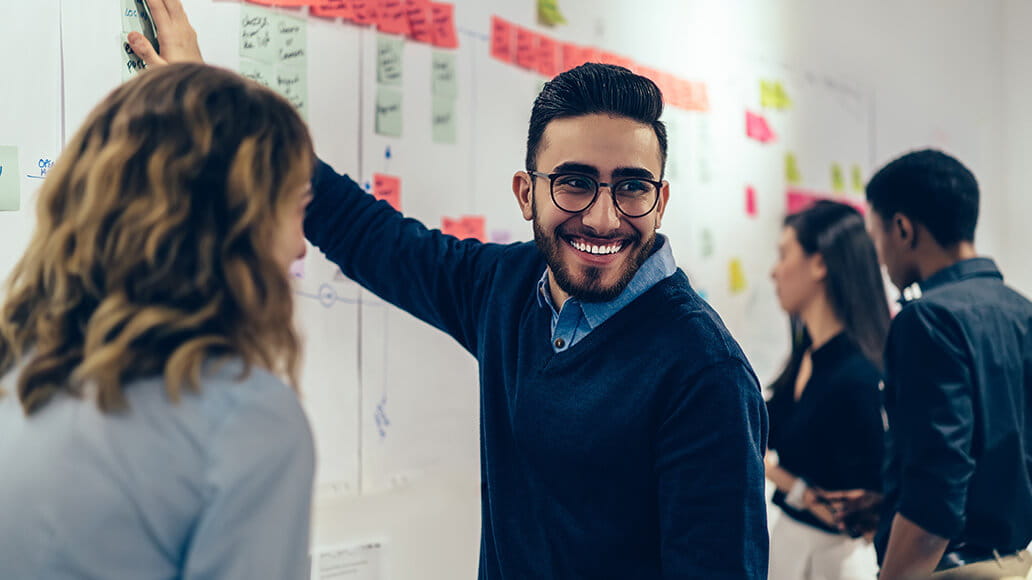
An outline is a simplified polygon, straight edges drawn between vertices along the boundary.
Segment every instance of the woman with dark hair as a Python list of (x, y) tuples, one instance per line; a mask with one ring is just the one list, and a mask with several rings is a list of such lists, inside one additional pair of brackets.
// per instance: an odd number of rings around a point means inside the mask
[(177, 64), (147, 72), (115, 90), (89, 116), (41, 187), (34, 235), (8, 282), (0, 313), (0, 515), (0, 579), (207, 579), (300, 578), (306, 574), (314, 461), (312, 434), (294, 389), (300, 342), (293, 326), (289, 264), (305, 252), (302, 224), (314, 159), (308, 130), (287, 100), (233, 73), (200, 64)]
[(771, 386), (769, 448), (766, 473), (777, 489), (773, 501), (782, 511), (771, 533), (770, 579), (774, 580), (875, 578), (877, 571), (875, 554), (869, 543), (859, 537), (870, 527), (860, 520), (864, 514), (854, 514), (844, 522), (831, 504), (821, 501), (821, 490), (880, 490), (883, 429), (880, 404), (881, 354), (891, 319), (875, 250), (859, 211), (840, 203), (821, 200), (809, 208), (786, 218), (779, 245), (779, 259), (772, 273), (781, 306), (791, 317), (792, 351), (784, 370)]

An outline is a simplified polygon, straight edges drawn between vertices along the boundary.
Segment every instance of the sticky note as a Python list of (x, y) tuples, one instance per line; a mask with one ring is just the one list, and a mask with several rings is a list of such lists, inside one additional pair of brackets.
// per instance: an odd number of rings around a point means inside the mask
[(618, 66), (629, 69), (633, 69), (637, 68), (636, 63), (628, 57), (623, 56), (616, 53), (603, 51), (598, 53), (598, 60), (603, 63)]
[(746, 111), (746, 135), (750, 138), (763, 143), (769, 143), (775, 141), (776, 137), (766, 120), (762, 115)]
[(377, 41), (377, 82), (386, 85), (400, 85), (402, 81), (403, 65), (403, 38), (397, 36), (379, 35)]
[(272, 63), (277, 59), (278, 46), (274, 41), (275, 30), (274, 21), (277, 17), (276, 13), (267, 9), (247, 4), (241, 6), (241, 23), (240, 56), (261, 62)]
[(378, 20), (378, 6), (379, 0), (353, 0), (352, 5), (353, 16), (352, 21), (359, 25), (370, 25), (375, 24)]
[(254, 81), (268, 88), (272, 88), (276, 81), (274, 66), (270, 64), (248, 59), (240, 59), (240, 71), (241, 75)]
[(546, 77), (551, 78), (555, 76), (561, 72), (560, 65), (559, 43), (555, 40), (540, 34), (538, 38), (538, 47), (536, 59), (536, 67), (538, 72)]
[(432, 138), (434, 143), (445, 144), (455, 144), (457, 141), (457, 126), (455, 98), (451, 96), (434, 95), (432, 105)]
[(352, 4), (352, 0), (325, 0), (311, 5), (309, 11), (312, 15), (325, 18), (342, 18), (348, 20), (354, 19), (354, 10)]
[(761, 107), (779, 110), (786, 110), (791, 108), (792, 102), (787, 93), (784, 87), (780, 81), (760, 80), (760, 97)]
[(458, 40), (454, 20), (454, 5), (447, 3), (431, 2), (432, 18), (432, 25), (433, 45), (444, 48), (458, 48)]
[(406, 0), (406, 13), (408, 18), (409, 30), (409, 36), (413, 41), (428, 44), (433, 44), (432, 19), (432, 10), (430, 0)]
[(863, 176), (863, 172), (859, 164), (854, 164), (851, 168), (851, 177), (852, 189), (857, 192), (863, 192), (865, 189), (865, 184)]
[(388, 34), (409, 35), (409, 23), (405, 0), (380, 0), (377, 26), (379, 31)]
[(291, 65), (305, 61), (307, 52), (307, 24), (305, 20), (291, 16), (279, 14), (275, 23), (274, 40), (277, 52), (277, 63)]
[(505, 244), (510, 243), (513, 239), (512, 232), (508, 230), (498, 229), (500, 230), (491, 230), (489, 240), (494, 243)]
[(399, 177), (378, 173), (373, 175), (373, 194), (376, 199), (386, 201), (398, 211), (401, 211), (401, 181)]
[(802, 183), (802, 177), (798, 167), (797, 159), (794, 153), (788, 152), (785, 157), (785, 176), (787, 184), (798, 185)]
[(486, 221), (484, 216), (464, 216), (457, 219), (446, 217), (442, 218), (442, 225), (441, 229), (443, 233), (454, 236), (461, 239), (466, 239), (471, 238), (483, 241), (486, 239)]
[(399, 89), (387, 86), (379, 86), (377, 92), (375, 115), (375, 130), (377, 134), (387, 136), (400, 137), (402, 133), (402, 94)]
[(514, 61), (516, 65), (527, 69), (534, 70), (537, 57), (537, 53), (538, 35), (529, 29), (516, 26), (516, 35), (515, 56)]
[(715, 252), (714, 236), (711, 230), (707, 228), (702, 230), (700, 244), (700, 253), (703, 258), (709, 258), (713, 256)]
[(680, 100), (680, 107), (687, 110), (705, 112), (710, 110), (708, 95), (708, 88), (706, 84), (701, 82), (680, 80), (679, 92)]
[(19, 153), (17, 146), (0, 146), (0, 211), (17, 211), (20, 206), (20, 178), (21, 174), (18, 161)]
[(492, 57), (503, 62), (512, 63), (515, 57), (514, 42), (514, 25), (507, 21), (496, 16), (492, 16), (491, 23), (490, 51)]
[(757, 207), (756, 190), (754, 186), (750, 185), (746, 187), (745, 196), (745, 211), (747, 216), (752, 217), (756, 217), (757, 213)]
[(747, 281), (742, 263), (739, 258), (734, 258), (730, 260), (728, 268), (729, 278), (729, 289), (732, 294), (738, 294), (747, 290)]
[(537, 18), (539, 23), (548, 27), (564, 24), (568, 24), (559, 7), (559, 0), (537, 0)]
[(833, 163), (831, 166), (831, 176), (832, 190), (839, 193), (844, 193), (846, 188), (844, 171), (839, 163)]
[(142, 58), (135, 54), (128, 42), (128, 33), (122, 32), (120, 41), (122, 56), (121, 68), (122, 72), (122, 80), (127, 81), (138, 73), (146, 68), (146, 66)]
[(302, 65), (282, 65), (275, 68), (275, 81), (272, 88), (295, 106), (303, 118), (307, 119), (308, 105), (308, 92), (307, 67)]
[(450, 51), (434, 51), (432, 57), (432, 94), (439, 96), (448, 96), (455, 97), (458, 93), (458, 87), (456, 65), (456, 58), (454, 53)]

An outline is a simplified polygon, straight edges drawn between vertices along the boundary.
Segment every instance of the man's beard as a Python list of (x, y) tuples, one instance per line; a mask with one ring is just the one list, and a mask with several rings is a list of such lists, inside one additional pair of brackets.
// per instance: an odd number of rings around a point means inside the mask
[(607, 302), (619, 296), (633, 278), (641, 266), (651, 254), (656, 240), (655, 234), (643, 241), (640, 235), (625, 242), (631, 248), (626, 251), (635, 252), (626, 259), (624, 269), (616, 283), (608, 287), (601, 287), (601, 279), (604, 273), (602, 268), (591, 266), (583, 267), (583, 284), (575, 282), (572, 274), (563, 262), (561, 245), (566, 243), (557, 230), (549, 237), (539, 225), (535, 211), (533, 226), (535, 241), (540, 251), (544, 256), (558, 286), (569, 295), (583, 302)]

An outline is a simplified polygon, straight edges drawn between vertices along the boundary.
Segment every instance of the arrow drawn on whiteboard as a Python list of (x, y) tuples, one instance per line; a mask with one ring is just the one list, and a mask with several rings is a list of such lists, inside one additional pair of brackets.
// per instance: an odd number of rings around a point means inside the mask
[(381, 440), (385, 439), (387, 434), (387, 429), (390, 425), (390, 421), (387, 415), (386, 411), (387, 397), (385, 392), (381, 400), (377, 405), (374, 417)]

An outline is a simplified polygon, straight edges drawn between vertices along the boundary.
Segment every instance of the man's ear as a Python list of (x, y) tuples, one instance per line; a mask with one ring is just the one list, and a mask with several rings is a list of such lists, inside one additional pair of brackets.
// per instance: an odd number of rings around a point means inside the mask
[(912, 249), (916, 248), (917, 242), (917, 230), (914, 223), (909, 217), (904, 214), (898, 212), (894, 214), (891, 228), (894, 235), (898, 236), (899, 240), (907, 245)]
[(656, 230), (661, 227), (662, 220), (669, 198), (669, 182), (664, 180), (659, 191), (659, 200), (656, 210)]
[(512, 182), (512, 189), (523, 216), (526, 221), (531, 221), (533, 217), (533, 178), (526, 171), (519, 171), (514, 174)]

